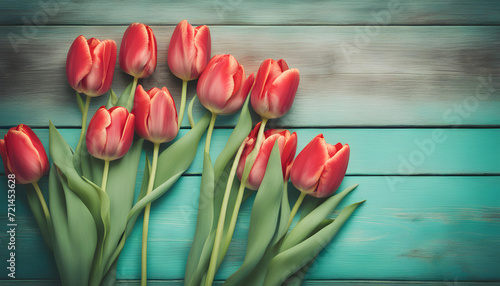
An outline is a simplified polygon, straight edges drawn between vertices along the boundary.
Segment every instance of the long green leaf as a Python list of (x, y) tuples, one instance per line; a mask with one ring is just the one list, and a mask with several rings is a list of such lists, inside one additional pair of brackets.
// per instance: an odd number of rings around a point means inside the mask
[(110, 204), (110, 226), (106, 241), (106, 251), (104, 254), (104, 259), (107, 260), (114, 250), (124, 232), (127, 221), (128, 214), (132, 207), (134, 199), (136, 176), (142, 150), (143, 138), (134, 143), (130, 149), (124, 157), (110, 163), (106, 192), (109, 198)]
[(342, 192), (331, 197), (324, 202), (319, 206), (309, 213), (306, 217), (299, 221), (289, 234), (285, 238), (281, 247), (280, 252), (282, 252), (294, 246), (299, 243), (312, 233), (311, 232), (337, 207), (337, 206), (343, 198), (358, 186), (357, 184), (346, 189)]
[(278, 228), (273, 239), (271, 243), (271, 246), (275, 244), (282, 239), (282, 238), (288, 231), (287, 226), (288, 228), (288, 222), (291, 212), (288, 197), (288, 192), (287, 190), (288, 182), (283, 185), (285, 186), (284, 187), (282, 193), (282, 200), (280, 210), (280, 216), (279, 221)]
[(200, 277), (195, 274), (198, 264), (203, 263), (200, 259), (204, 247), (212, 229), (214, 210), (214, 171), (209, 154), (205, 150), (204, 155), (203, 168), (201, 181), (199, 202), (196, 227), (192, 245), (188, 257), (185, 274), (185, 285), (195, 285), (199, 284), (199, 281), (194, 281), (190, 278)]
[(246, 255), (242, 266), (231, 276), (227, 279), (225, 285), (239, 285), (261, 260), (276, 231), (282, 198), (283, 186), (283, 179), (279, 149), (276, 143), (275, 143), (269, 159), (265, 174), (256, 196), (252, 209), (250, 224), (249, 228), (248, 241)]
[(215, 182), (217, 182), (222, 172), (225, 168), (228, 163), (234, 156), (243, 141), (249, 134), (252, 128), (252, 120), (248, 106), (250, 96), (248, 96), (245, 102), (242, 107), (239, 119), (224, 148), (218, 157), (214, 165), (214, 174)]
[(330, 242), (357, 207), (365, 201), (352, 204), (343, 209), (335, 220), (304, 241), (276, 255), (270, 262), (264, 283), (267, 286), (277, 286), (284, 282), (288, 277), (296, 272), (316, 257), (323, 248)]
[(88, 285), (94, 254), (98, 242), (96, 228), (94, 220), (88, 209), (82, 202), (78, 196), (71, 190), (65, 177), (61, 174), (57, 174), (57, 165), (51, 169), (49, 181), (50, 188), (49, 193), (51, 212), (54, 225), (54, 254), (61, 278), (64, 285)]
[(126, 240), (132, 231), (135, 223), (138, 217), (147, 204), (151, 203), (162, 195), (174, 185), (176, 181), (180, 178), (183, 172), (179, 172), (173, 176), (163, 184), (154, 189), (151, 193), (148, 194), (134, 205), (129, 213), (127, 220), (127, 225), (118, 245), (108, 261), (104, 269), (105, 274), (112, 266), (115, 262), (124, 246)]

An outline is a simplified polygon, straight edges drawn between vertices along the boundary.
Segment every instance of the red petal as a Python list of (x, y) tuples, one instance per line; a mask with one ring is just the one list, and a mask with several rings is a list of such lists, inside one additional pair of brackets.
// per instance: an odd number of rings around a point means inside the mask
[(108, 109), (111, 117), (111, 124), (106, 128), (107, 135), (107, 139), (106, 144), (105, 153), (110, 159), (114, 157), (118, 152), (120, 141), (122, 139), (122, 135), (124, 131), (124, 127), (128, 117), (129, 113), (124, 107), (119, 106)]
[(259, 68), (259, 69), (255, 78), (255, 82), (254, 86), (252, 90), (251, 99), (251, 104), (254, 109), (258, 114), (265, 113), (268, 108), (267, 101), (263, 100), (264, 92), (264, 87), (266, 83), (267, 78), (271, 68), (272, 63), (272, 59), (265, 59)]
[(348, 144), (345, 144), (336, 154), (325, 163), (325, 166), (320, 178), (316, 196), (320, 198), (326, 197), (331, 195), (337, 190), (341, 183), (345, 175), (348, 165), (349, 158), (350, 154), (350, 149)]
[[(4, 166), (4, 172), (8, 174), (11, 173), (9, 165), (11, 164), (8, 161), (8, 157), (5, 140), (4, 139), (0, 139), (0, 155), (2, 159)], [(6, 138), (7, 137), (7, 133), (4, 137)]]
[(147, 77), (151, 75), (155, 70), (157, 65), (157, 41), (155, 35), (152, 30), (149, 26), (145, 25), (146, 28), (148, 33), (149, 41), (149, 45), (150, 57), (142, 75), (142, 77)]
[(146, 65), (152, 56), (152, 54), (149, 48), (149, 43), (150, 39), (145, 25), (141, 23), (133, 23), (126, 30), (122, 39), (119, 57), (119, 63), (122, 70), (127, 73), (135, 77), (143, 77), (143, 73)]
[(116, 157), (112, 158), (114, 159), (118, 159), (122, 157), (127, 153), (131, 146), (133, 141), (134, 133), (134, 124), (135, 116), (132, 114), (128, 114), (128, 115), (125, 122), (118, 147), (116, 151)]
[[(286, 141), (283, 152), (281, 156), (282, 166), (282, 170), (284, 177), (285, 182), (288, 182), (289, 177), (292, 164), (295, 157), (297, 145), (297, 136), (296, 132), (294, 132), (290, 135), (292, 136), (286, 136)], [(288, 135), (289, 135), (289, 131), (287, 129)]]
[(186, 20), (182, 20), (175, 28), (169, 43), (167, 62), (172, 73), (183, 80), (191, 80), (191, 71), (196, 55), (196, 49), (194, 45), (194, 29)]
[(277, 63), (280, 67), (282, 72), (283, 72), (289, 69), (289, 68), (286, 62), (282, 59), (281, 59), (277, 61)]
[(268, 118), (277, 118), (282, 116), (287, 113), (290, 109), (293, 103), (294, 99), (299, 83), (299, 71), (296, 69), (291, 69), (286, 71), (277, 78), (269, 89), (267, 93), (268, 100), (269, 104), (269, 111), (264, 116)]
[(111, 117), (108, 111), (103, 105), (96, 112), (92, 118), (87, 129), (86, 139), (86, 143), (88, 150), (90, 154), (97, 158), (104, 159), (102, 156), (106, 145), (107, 137), (107, 133), (106, 129), (111, 123)]
[[(280, 137), (277, 133), (264, 140), (258, 153), (249, 175), (248, 181), (247, 185), (249, 189), (256, 190), (258, 189), (264, 177), (270, 155), (275, 143)], [(279, 145), (284, 145), (284, 140), (280, 140), (283, 142), (279, 142)], [(281, 150), (284, 148), (280, 148)]]
[(148, 119), (150, 111), (151, 100), (150, 97), (152, 93), (154, 96), (154, 89), (156, 89), (158, 93), (160, 90), (156, 88), (150, 89), (148, 92), (144, 91), (142, 85), (138, 85), (135, 93), (134, 100), (134, 105), (132, 113), (135, 115), (135, 130), (140, 137), (145, 138), (149, 138), (149, 132), (147, 124)]
[(22, 184), (25, 184), (38, 181), (43, 174), (43, 168), (41, 168), (40, 160), (38, 152), (35, 148), (29, 136), (25, 133), (23, 131), (10, 129), (5, 143), (7, 152), (9, 158), (10, 170), (12, 173), (16, 175), (16, 181)]
[(211, 60), (205, 71), (200, 78), (197, 89), (199, 100), (208, 109), (216, 113), (220, 113), (224, 110), (226, 103), (231, 97), (234, 87), (233, 74), (236, 72), (232, 66), (236, 60), (232, 55), (223, 55), (218, 57), (216, 56)]
[(291, 169), (290, 177), (292, 182), (297, 189), (304, 192), (312, 192), (316, 187), (322, 173), (324, 167), (324, 163), (329, 159), (325, 141), (323, 135), (319, 134), (310, 142), (306, 146), (298, 155), (295, 160)]
[(66, 63), (66, 72), (68, 81), (71, 87), (77, 91), (82, 92), (81, 86), (81, 82), (84, 77), (90, 72), (92, 64), (92, 58), (87, 41), (84, 36), (81, 35), (75, 39), (70, 48), (68, 52)]
[(177, 114), (174, 101), (172, 97), (166, 88), (164, 88), (153, 97), (150, 108), (150, 114), (148, 120), (149, 140), (155, 143), (164, 143), (173, 140), (176, 136), (178, 131), (177, 124)]
[(209, 28), (204, 25), (196, 28), (195, 27), (194, 45), (196, 49), (196, 53), (195, 62), (192, 64), (191, 75), (190, 79), (195, 79), (199, 77), (199, 76), (204, 70), (211, 57), (211, 37)]
[(47, 155), (44, 147), (37, 135), (33, 132), (31, 128), (26, 125), (21, 124), (20, 126), (22, 126), (23, 130), (29, 137), (34, 147), (37, 151), (38, 153), (38, 157), (40, 164), (40, 170), (42, 170), (42, 175), (48, 172), (49, 168), (49, 163)]
[(103, 78), (102, 79), (100, 88), (96, 92), (97, 95), (101, 95), (105, 93), (110, 90), (114, 74), (116, 60), (117, 54), (117, 50), (116, 43), (112, 40), (106, 40), (102, 42), (103, 48), (101, 57), (102, 57), (101, 63), (103, 72), (102, 74)]

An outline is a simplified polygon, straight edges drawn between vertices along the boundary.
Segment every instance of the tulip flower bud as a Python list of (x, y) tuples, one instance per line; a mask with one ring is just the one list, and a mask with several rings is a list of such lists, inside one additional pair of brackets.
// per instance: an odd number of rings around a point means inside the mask
[(345, 175), (349, 161), (350, 149), (348, 144), (343, 145), (340, 143), (333, 145), (327, 144), (322, 134), (319, 134), (301, 151), (295, 160), (291, 169), (291, 180), (295, 187), (302, 192), (307, 193), (315, 197), (322, 198), (332, 195), (340, 185)]
[[(291, 134), (288, 130), (282, 130), (270, 129), (264, 132), (264, 139), (250, 171), (246, 187), (252, 190), (257, 190), (263, 180), (270, 155), (276, 141), (277, 140), (281, 159), (282, 169), (285, 182), (288, 182), (290, 171), (295, 154), (297, 145), (297, 135), (295, 132)], [(247, 158), (255, 147), (257, 136), (261, 123), (259, 122), (251, 132), (247, 138), (247, 142), (242, 153), (237, 170), (238, 177), (241, 181), (242, 178)]]
[(34, 183), (38, 181), (49, 169), (49, 162), (44, 148), (41, 142), (34, 132), (27, 126), (22, 124), (21, 124), (16, 127), (10, 128), (6, 135), (5, 133), (4, 139), (0, 139), (0, 154), (3, 160), (5, 173), (15, 175), (16, 182), (23, 184)]
[(86, 143), (89, 153), (93, 156), (97, 158), (110, 161), (123, 157), (127, 152), (131, 146), (134, 134), (134, 115), (129, 113), (126, 108), (119, 106), (113, 107), (108, 110), (102, 105), (96, 112), (92, 118), (89, 124), (86, 136)]
[(252, 90), (251, 99), (252, 106), (256, 113), (265, 118), (271, 119), (281, 117), (289, 111), (292, 105), (299, 83), (300, 78), (298, 69), (289, 69), (285, 61), (281, 59), (277, 61), (270, 59), (266, 59), (261, 65), (257, 73), (254, 86)]
[(186, 20), (182, 20), (176, 27), (170, 40), (168, 51), (168, 58), (167, 60), (169, 68), (174, 75), (179, 78), (186, 81), (197, 79), (205, 69), (211, 57), (211, 40), (210, 31), (208, 27), (204, 25), (193, 28)]
[(211, 59), (198, 81), (197, 90), (197, 94), (200, 101), (203, 105), (213, 113), (220, 114), (230, 114), (234, 113), (241, 108), (253, 84), (254, 78), (253, 73), (246, 79), (244, 69), (232, 55), (227, 54), (225, 55), (216, 55)]
[(150, 76), (155, 70), (157, 63), (157, 44), (155, 36), (151, 28), (145, 24), (139, 23), (132, 23), (125, 32), (122, 39), (119, 55), (119, 63), (122, 70), (129, 75), (139, 78), (144, 78)]
[(99, 96), (105, 93), (110, 89), (114, 73), (117, 52), (116, 43), (112, 40), (107, 40), (101, 41), (95, 38), (87, 39), (81, 35), (75, 39), (69, 50), (66, 63), (66, 72), (68, 81), (71, 87), (80, 93), (84, 93), (88, 96), (93, 97)]
[(154, 143), (163, 143), (171, 141), (176, 137), (178, 132), (177, 113), (174, 100), (166, 87), (159, 89), (155, 87), (146, 92), (140, 84), (136, 90), (134, 101), (134, 107), (132, 112), (135, 116), (135, 130), (139, 136)]

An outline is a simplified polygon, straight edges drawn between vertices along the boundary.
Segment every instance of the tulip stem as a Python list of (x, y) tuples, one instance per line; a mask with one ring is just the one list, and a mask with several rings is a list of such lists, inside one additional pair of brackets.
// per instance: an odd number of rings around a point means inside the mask
[(80, 148), (81, 148), (82, 142), (84, 139), (86, 128), (87, 118), (91, 97), (87, 96), (86, 95), (86, 100), (84, 109), (82, 115), (82, 125), (81, 132), (78, 144), (76, 150), (76, 152), (79, 152)]
[(197, 96), (198, 95), (194, 95), (193, 99), (190, 102), (188, 106), (188, 117), (191, 129), (192, 128), (194, 128), (195, 124), (193, 116), (193, 108), (195, 100)]
[(49, 225), (51, 225), (51, 219), (49, 211), (45, 200), (40, 188), (37, 182), (32, 183), (32, 184), (36, 192), (40, 202), (43, 211), (45, 215), (46, 220)]
[[(138, 79), (138, 77), (134, 77), (133, 83), (132, 86), (129, 97), (129, 101), (128, 99), (129, 103), (131, 99), (134, 95), (137, 87), (139, 77)], [(133, 103), (133, 100), (132, 101)]]
[(205, 145), (205, 152), (209, 154), (210, 149), (211, 139), (214, 127), (215, 122), (216, 120), (217, 114), (212, 112), (212, 116), (211, 119), (207, 133)]
[(179, 112), (180, 113), (178, 119), (178, 130), (180, 129), (183, 119), (185, 108), (186, 103), (187, 85), (188, 81), (184, 80), (183, 79), (182, 89), (181, 102)]
[(103, 192), (106, 192), (107, 180), (108, 180), (109, 166), (110, 160), (106, 160), (108, 159), (104, 160), (104, 167), (102, 181), (101, 188)]
[[(145, 208), (144, 213), (143, 227), (142, 244), (141, 267), (141, 286), (147, 285), (147, 245), (149, 225), (149, 220), (151, 204), (150, 202)], [(154, 143), (153, 159), (151, 172), (148, 184), (148, 187), (146, 195), (151, 193), (153, 189), (156, 172), (157, 166), (158, 158), (160, 143)]]
[(307, 193), (303, 192), (302, 191), (299, 197), (293, 207), (289, 218), (287, 230), (289, 229), (294, 218), (300, 206), (303, 201), (303, 200)]
[[(219, 250), (220, 249), (224, 226), (228, 203), (234, 178), (241, 155), (246, 144), (246, 139), (240, 146), (237, 152), (229, 175), (228, 180), (225, 191), (218, 222), (216, 231), (216, 235), (212, 252), (209, 266), (204, 286), (211, 286), (214, 279), (217, 266)], [(242, 184), (243, 188), (244, 190), (244, 184)]]

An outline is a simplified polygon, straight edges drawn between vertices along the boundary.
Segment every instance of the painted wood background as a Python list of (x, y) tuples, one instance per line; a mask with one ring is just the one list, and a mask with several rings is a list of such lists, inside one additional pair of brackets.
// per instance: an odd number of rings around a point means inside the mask
[[(362, 199), (368, 199), (324, 251), (310, 270), (304, 285), (329, 285), (334, 281), (341, 285), (398, 285), (402, 284), (445, 285), (499, 285), (500, 278), (500, 2), (493, 0), (432, 0), (282, 1), (215, 0), (211, 1), (139, 1), (3, 0), (0, 4), (0, 137), (12, 126), (22, 123), (32, 126), (47, 147), (48, 143), (48, 119), (52, 120), (72, 146), (76, 146), (80, 116), (73, 91), (66, 82), (65, 61), (68, 48), (78, 35), (114, 39), (118, 44), (128, 24), (137, 21), (151, 25), (158, 39), (158, 67), (153, 76), (140, 82), (147, 87), (166, 85), (179, 103), (181, 84), (169, 71), (166, 63), (168, 42), (174, 27), (180, 20), (187, 19), (193, 24), (210, 24), (214, 53), (232, 53), (249, 72), (255, 72), (265, 58), (282, 58), (301, 71), (301, 81), (294, 105), (285, 117), (270, 122), (271, 127), (285, 127), (297, 132), (300, 148), (321, 131), (331, 144), (339, 141), (351, 144), (352, 156), (344, 185), (360, 182), (360, 187), (346, 199), (345, 204)], [(193, 165), (170, 192), (154, 204), (151, 215), (149, 273), (156, 285), (180, 285), (194, 229), (202, 160), (199, 153)], [(19, 186), (16, 212), (18, 221), (17, 280), (8, 280), (5, 274), (0, 275), (1, 285), (53, 285), (58, 276), (53, 260), (45, 246)], [(140, 220), (117, 264), (120, 285), (136, 285), (140, 274)], [(224, 281), (242, 263), (252, 200), (244, 204), (232, 245), (217, 278)], [(218, 119), (212, 145), (214, 157), (221, 150), (236, 120), (235, 115)], [(0, 269), (7, 269), (6, 201), (0, 204)], [(117, 68), (112, 88), (120, 92), (132, 79)], [(8, 189), (3, 165), (0, 169), (0, 191)], [(107, 100), (102, 97), (92, 101), (91, 113)], [(190, 83), (189, 98), (195, 93), (195, 83)], [(197, 106), (195, 113), (201, 117), (204, 108)]]

